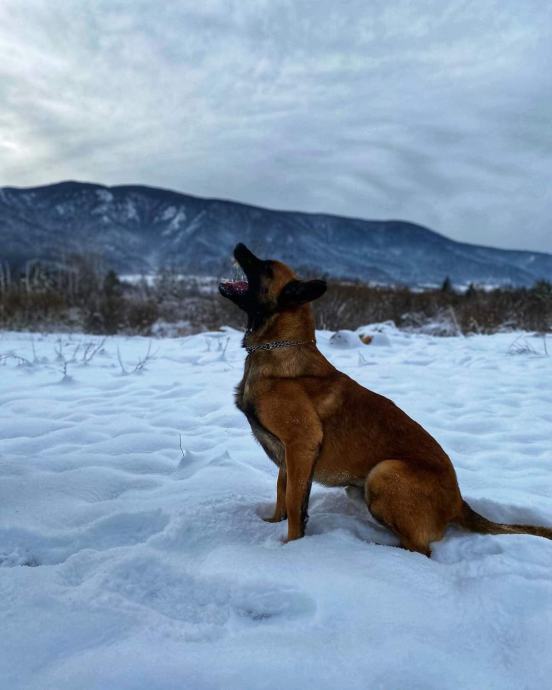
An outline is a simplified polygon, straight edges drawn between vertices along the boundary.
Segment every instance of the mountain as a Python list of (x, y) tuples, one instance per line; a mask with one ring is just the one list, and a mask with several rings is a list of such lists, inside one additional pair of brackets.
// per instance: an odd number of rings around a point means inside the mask
[(149, 272), (168, 262), (194, 275), (219, 275), (227, 269), (232, 248), (237, 241), (244, 242), (262, 256), (280, 259), (305, 272), (381, 283), (439, 284), (447, 274), (454, 283), (531, 285), (536, 279), (552, 279), (552, 255), (537, 252), (504, 250), (457, 242), (419, 225), (402, 221), (370, 221), (331, 215), (270, 210), (229, 201), (200, 198), (171, 191), (137, 185), (107, 186), (69, 181), (35, 188), (0, 187), (0, 259), (19, 266), (31, 258), (56, 259), (69, 253), (100, 253), (112, 267), (123, 273)]

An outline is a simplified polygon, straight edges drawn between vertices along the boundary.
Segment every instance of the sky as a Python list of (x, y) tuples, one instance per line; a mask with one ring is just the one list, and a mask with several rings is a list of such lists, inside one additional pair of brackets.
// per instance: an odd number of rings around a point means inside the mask
[(86, 0), (0, 0), (0, 185), (31, 186), (71, 179), (109, 184), (138, 183), (169, 188), (191, 194), (236, 200), (273, 208), (321, 212), (373, 219), (402, 219), (420, 223), (457, 240), (504, 247), (552, 251), (552, 4), (541, 0), (415, 0), (210, 0), (173, 2)]

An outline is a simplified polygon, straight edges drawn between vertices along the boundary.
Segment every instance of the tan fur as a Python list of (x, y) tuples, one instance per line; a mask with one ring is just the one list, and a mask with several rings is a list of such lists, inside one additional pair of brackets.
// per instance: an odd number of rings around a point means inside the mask
[[(306, 522), (309, 493), (312, 480), (331, 486), (364, 486), (366, 502), (374, 517), (397, 534), (403, 547), (430, 555), (430, 542), (441, 539), (448, 525), (454, 523), (477, 531), (506, 533), (506, 528), (486, 520), (464, 506), (451, 460), (435, 439), (390, 400), (367, 389), (336, 369), (318, 350), (314, 344), (265, 351), (260, 349), (247, 357), (243, 379), (237, 389), (236, 404), (248, 417), (255, 435), (279, 468), (276, 506), (270, 521), (288, 520), (288, 540), (303, 537)], [(314, 338), (314, 318), (310, 304), (271, 313), (258, 329), (246, 335), (245, 344), (251, 346), (277, 340), (309, 341)], [(273, 261), (271, 277), (263, 276), (261, 290), (267, 303), (276, 303), (283, 288), (297, 276), (283, 263)], [(515, 530), (552, 537), (552, 530), (517, 525)]]

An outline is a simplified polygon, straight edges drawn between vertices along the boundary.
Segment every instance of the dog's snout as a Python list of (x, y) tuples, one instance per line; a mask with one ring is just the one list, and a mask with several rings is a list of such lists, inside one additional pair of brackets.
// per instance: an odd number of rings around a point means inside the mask
[(251, 266), (261, 261), (246, 247), (246, 245), (242, 243), (238, 243), (234, 250), (234, 257), (243, 268), (247, 266)]

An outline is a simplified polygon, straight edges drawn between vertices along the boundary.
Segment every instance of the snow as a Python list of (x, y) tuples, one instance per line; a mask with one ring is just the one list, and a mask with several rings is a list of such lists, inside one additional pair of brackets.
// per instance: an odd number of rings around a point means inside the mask
[(179, 207), (177, 211), (174, 207), (170, 207), (165, 210), (162, 216), (162, 220), (170, 220), (170, 222), (161, 234), (164, 236), (169, 236), (178, 231), (181, 225), (187, 219), (186, 209), (183, 207)]
[[(313, 487), (306, 538), (283, 545), (286, 524), (264, 523), (275, 497), (276, 470), (253, 439), (245, 419), (233, 405), (233, 388), (240, 379), (244, 355), (238, 331), (222, 332), (149, 342), (142, 338), (39, 335), (3, 333), (0, 338), (0, 687), (12, 690), (215, 690), (298, 689), (442, 690), (464, 688), (513, 690), (549, 687), (552, 670), (552, 541), (524, 535), (481, 536), (453, 529), (434, 547), (431, 559), (393, 547), (396, 539), (373, 522), (360, 500), (340, 489)], [(510, 350), (514, 334), (442, 339), (386, 329), (379, 346), (332, 347), (327, 331), (317, 335), (321, 350), (341, 369), (369, 387), (392, 398), (438, 438), (454, 460), (465, 498), (491, 519), (552, 525), (552, 359), (544, 355), (541, 339), (523, 336), (533, 347)]]
[(164, 210), (160, 217), (161, 220), (164, 221), (168, 220), (172, 218), (177, 214), (177, 209), (173, 206), (169, 206), (164, 209)]
[(129, 220), (138, 220), (139, 218), (135, 203), (131, 198), (127, 198), (124, 205), (124, 219), (128, 221)]
[(337, 331), (331, 335), (329, 342), (331, 346), (335, 348), (352, 349), (361, 347), (362, 343), (360, 341), (359, 335), (354, 331), (342, 329)]
[(113, 195), (109, 190), (105, 189), (96, 189), (95, 191), (97, 196), (99, 200), (105, 204), (110, 204), (113, 200)]

